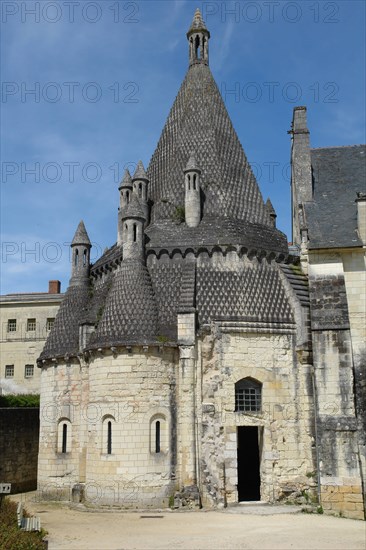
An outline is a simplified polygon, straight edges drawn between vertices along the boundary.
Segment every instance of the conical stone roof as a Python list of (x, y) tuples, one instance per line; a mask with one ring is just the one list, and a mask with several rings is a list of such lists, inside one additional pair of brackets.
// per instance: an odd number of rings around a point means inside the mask
[(132, 180), (144, 180), (148, 181), (148, 178), (142, 162), (141, 159), (138, 163), (134, 174)]
[(184, 205), (184, 189), (182, 175), (191, 152), (194, 151), (197, 164), (201, 170), (201, 186), (204, 196), (203, 218), (208, 217), (237, 219), (259, 224), (270, 225), (268, 213), (255, 178), (229, 116), (220, 93), (209, 68), (206, 64), (193, 64), (189, 68), (169, 115), (148, 169), (149, 185), (149, 194), (154, 202), (152, 221), (171, 218), (173, 210), (172, 205)]
[(125, 169), (125, 171), (122, 179), (119, 186), (119, 190), (125, 187), (133, 189), (132, 188), (132, 180), (131, 175), (128, 169)]
[(124, 260), (115, 274), (113, 282), (107, 298), (102, 316), (96, 332), (93, 336), (90, 347), (105, 346), (123, 344), (140, 344), (157, 342), (158, 318), (158, 313), (150, 276), (146, 266), (137, 260)]
[(138, 198), (135, 194), (132, 194), (131, 199), (127, 206), (126, 210), (122, 215), (122, 219), (126, 219), (131, 218), (146, 220), (145, 215), (142, 209), (140, 202)]
[(91, 243), (87, 232), (83, 221), (81, 219), (78, 226), (72, 241), (71, 246), (78, 245), (87, 245), (91, 246)]
[(205, 23), (202, 17), (202, 15), (199, 8), (197, 8), (194, 15), (192, 23), (188, 31), (187, 36), (194, 32), (203, 31), (207, 31), (208, 35), (209, 33)]

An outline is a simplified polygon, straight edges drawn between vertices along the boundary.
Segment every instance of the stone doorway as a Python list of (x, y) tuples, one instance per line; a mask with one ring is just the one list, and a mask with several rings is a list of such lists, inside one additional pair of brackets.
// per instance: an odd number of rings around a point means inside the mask
[(258, 427), (241, 426), (237, 428), (237, 449), (238, 497), (238, 501), (260, 501), (260, 461), (259, 438)]

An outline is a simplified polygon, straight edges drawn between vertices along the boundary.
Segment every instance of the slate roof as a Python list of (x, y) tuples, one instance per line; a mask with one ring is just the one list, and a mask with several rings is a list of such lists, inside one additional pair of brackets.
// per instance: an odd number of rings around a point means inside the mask
[(366, 145), (358, 145), (356, 146), (327, 148), (311, 149), (311, 158), (313, 177), (313, 201), (304, 204), (306, 220), (309, 234), (309, 249), (328, 248), (355, 247), (363, 245), (357, 234), (357, 205), (355, 201), (357, 197), (357, 192), (366, 192)]

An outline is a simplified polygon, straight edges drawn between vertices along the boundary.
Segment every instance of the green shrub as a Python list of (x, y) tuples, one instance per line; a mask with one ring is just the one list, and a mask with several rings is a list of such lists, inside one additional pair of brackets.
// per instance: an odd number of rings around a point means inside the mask
[(17, 408), (22, 407), (34, 408), (39, 408), (40, 404), (40, 396), (37, 394), (20, 394), (18, 395), (0, 395), (0, 407), (4, 408), (9, 407), (13, 407)]
[[(42, 540), (46, 536), (46, 531), (42, 530), (39, 532), (28, 532), (20, 530), (17, 523), (17, 504), (7, 498), (4, 498), (0, 510), (0, 550), (45, 550), (47, 547), (47, 543)], [(24, 509), (23, 508), (23, 516), (29, 516)]]

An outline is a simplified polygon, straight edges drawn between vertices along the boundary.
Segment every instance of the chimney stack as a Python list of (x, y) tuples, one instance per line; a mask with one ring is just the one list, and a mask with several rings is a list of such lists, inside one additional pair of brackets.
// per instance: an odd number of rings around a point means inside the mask
[(61, 282), (58, 280), (50, 280), (49, 282), (49, 286), (48, 293), (51, 294), (60, 294), (61, 290)]

